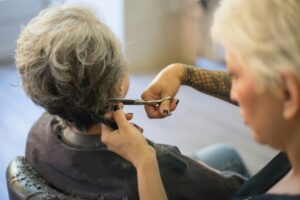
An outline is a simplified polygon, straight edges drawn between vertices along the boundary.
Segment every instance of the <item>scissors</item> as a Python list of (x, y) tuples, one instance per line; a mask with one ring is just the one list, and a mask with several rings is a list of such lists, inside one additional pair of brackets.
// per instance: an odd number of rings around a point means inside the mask
[(172, 100), (173, 98), (169, 96), (163, 98), (162, 99), (156, 100), (150, 100), (132, 99), (116, 98), (110, 98), (109, 101), (115, 103), (123, 103), (125, 105), (151, 105), (157, 107), (159, 107), (162, 102), (166, 100)]
[[(169, 96), (158, 100), (152, 100), (146, 101), (139, 99), (133, 99), (115, 98), (109, 98), (109, 101), (116, 104), (118, 103), (122, 103), (125, 105), (151, 105), (157, 107), (159, 107), (162, 102), (166, 100), (172, 100), (173, 98)], [(118, 127), (115, 121), (112, 120), (104, 117), (102, 116), (99, 116), (95, 117), (99, 122), (104, 124), (112, 128), (113, 130), (118, 129)]]

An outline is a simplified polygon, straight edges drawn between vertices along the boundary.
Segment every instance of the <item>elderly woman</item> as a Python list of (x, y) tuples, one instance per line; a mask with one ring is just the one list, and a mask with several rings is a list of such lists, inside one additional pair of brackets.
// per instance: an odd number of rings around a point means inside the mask
[[(26, 159), (47, 182), (62, 192), (83, 197), (89, 199), (138, 199), (136, 170), (133, 165), (114, 153), (108, 150), (100, 140), (101, 132), (109, 127), (115, 128), (112, 113), (113, 106), (109, 103), (109, 98), (125, 96), (129, 85), (129, 81), (125, 62), (118, 41), (108, 27), (99, 21), (89, 9), (77, 6), (64, 6), (52, 7), (43, 11), (36, 17), (22, 30), (18, 43), (16, 58), (17, 67), (21, 75), (23, 86), (28, 96), (37, 104), (43, 107), (47, 111), (33, 126), (29, 134), (26, 149)], [(197, 198), (210, 199), (216, 199), (229, 198), (237, 189), (243, 180), (236, 175), (226, 176), (211, 170), (181, 154), (177, 148), (173, 146), (156, 144), (148, 140), (146, 143), (156, 153), (163, 183), (170, 198), (175, 199), (193, 199)], [(136, 146), (131, 150), (138, 152), (141, 146)], [(132, 114), (126, 114), (126, 121), (132, 118)], [(129, 124), (137, 130), (135, 125)], [(175, 102), (171, 105), (175, 107)]]
[[(300, 199), (300, 68), (300, 0), (223, 0), (215, 15), (212, 31), (213, 37), (223, 43), (225, 48), (228, 73), (232, 78), (232, 83), (230, 96), (240, 107), (240, 112), (246, 124), (252, 128), (252, 136), (259, 143), (268, 145), (281, 151), (276, 157), (254, 176), (244, 183), (232, 199), (282, 199), (289, 200)], [(112, 135), (108, 129), (102, 133), (102, 141), (106, 143), (108, 147), (133, 163), (137, 170), (138, 178), (140, 199), (166, 199), (167, 197), (160, 181), (159, 170), (155, 156), (155, 152), (145, 141), (139, 132), (129, 125), (121, 109), (113, 113), (120, 128)], [(225, 93), (231, 80), (224, 73), (210, 72), (179, 64), (173, 64), (164, 69), (144, 93), (143, 98), (150, 99), (154, 97), (160, 98), (167, 94), (174, 97), (181, 84), (187, 84), (201, 90), (205, 90), (205, 85), (209, 85), (207, 92), (226, 99), (229, 95)], [(163, 110), (170, 110), (168, 103), (160, 105), (160, 109), (156, 111), (150, 107), (145, 108), (149, 116), (158, 118), (166, 116)], [(123, 148), (123, 142), (127, 148)], [(175, 83), (172, 85), (165, 83)], [(222, 83), (218, 87), (217, 83)], [(114, 145), (118, 142), (118, 146)]]

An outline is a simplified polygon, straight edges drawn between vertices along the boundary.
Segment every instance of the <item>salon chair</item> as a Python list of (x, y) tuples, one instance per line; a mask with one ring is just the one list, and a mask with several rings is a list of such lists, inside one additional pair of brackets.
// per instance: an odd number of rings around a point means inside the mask
[(12, 161), (10, 163), (7, 168), (6, 175), (7, 185), (9, 197), (10, 200), (84, 200), (78, 197), (65, 194), (60, 192), (52, 187), (42, 178), (39, 175), (26, 161), (24, 157), (18, 156)]

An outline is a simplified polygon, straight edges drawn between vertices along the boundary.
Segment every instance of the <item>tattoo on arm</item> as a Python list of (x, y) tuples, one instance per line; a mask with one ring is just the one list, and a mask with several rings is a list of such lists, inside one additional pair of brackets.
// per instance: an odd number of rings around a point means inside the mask
[(229, 77), (227, 72), (223, 71), (216, 71), (203, 69), (188, 65), (184, 65), (185, 71), (185, 79), (183, 83), (184, 84), (190, 86), (199, 91), (208, 94), (226, 101), (233, 104), (237, 104), (236, 103), (230, 100), (231, 78)]

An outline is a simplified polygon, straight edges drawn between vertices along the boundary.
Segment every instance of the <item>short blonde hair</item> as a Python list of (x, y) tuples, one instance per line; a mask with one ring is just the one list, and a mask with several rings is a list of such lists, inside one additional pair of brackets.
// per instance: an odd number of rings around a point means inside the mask
[(224, 46), (235, 54), (246, 66), (250, 67), (256, 76), (259, 84), (263, 88), (267, 88), (276, 90), (276, 87), (280, 87), (281, 79), (280, 75), (282, 71), (287, 70), (293, 73), (300, 82), (300, 0), (223, 0), (215, 14), (215, 18), (212, 28), (212, 35), (214, 39), (221, 42)]
[(119, 43), (115, 36), (105, 24), (101, 23), (94, 13), (88, 8), (76, 5), (60, 5), (62, 6), (51, 7), (44, 10), (27, 25), (23, 29), (17, 42), (16, 59), (16, 64), (22, 78), (23, 86), (28, 96), (37, 104), (42, 106), (51, 114), (57, 115), (63, 119), (73, 123), (80, 129), (87, 129), (96, 122), (93, 116), (104, 114), (107, 110), (108, 98), (118, 96), (116, 84), (120, 82), (124, 76), (125, 63)]

